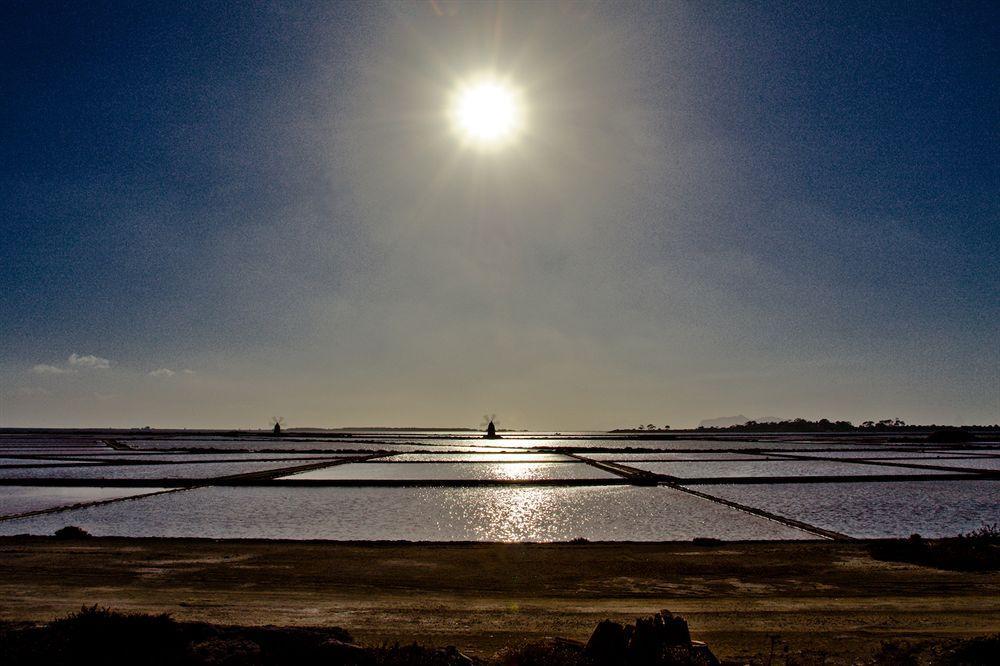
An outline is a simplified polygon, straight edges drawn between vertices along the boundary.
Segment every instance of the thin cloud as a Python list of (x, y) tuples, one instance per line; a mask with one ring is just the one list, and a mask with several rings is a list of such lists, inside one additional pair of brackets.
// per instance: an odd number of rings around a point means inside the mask
[(56, 366), (47, 364), (36, 364), (31, 369), (32, 373), (40, 375), (56, 375), (73, 374), (77, 371)]
[(185, 369), (181, 372), (186, 375), (193, 375), (197, 374), (195, 370), (189, 369)]
[(176, 372), (168, 368), (161, 368), (149, 372), (148, 375), (152, 377), (165, 378), (174, 376)]
[(46, 397), (51, 395), (51, 391), (40, 387), (19, 387), (15, 392), (16, 395), (24, 397)]
[(68, 363), (72, 366), (95, 369), (108, 369), (110, 366), (110, 360), (92, 355), (79, 355), (73, 352), (68, 359)]

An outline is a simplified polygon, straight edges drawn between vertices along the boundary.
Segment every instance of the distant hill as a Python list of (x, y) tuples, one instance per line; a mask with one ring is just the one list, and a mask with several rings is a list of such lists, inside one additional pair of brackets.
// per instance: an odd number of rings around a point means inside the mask
[[(740, 426), (747, 423), (752, 419), (741, 414), (740, 415), (729, 417), (721, 417), (703, 420), (698, 425), (699, 428), (722, 428), (734, 426)], [(767, 416), (753, 419), (757, 423), (777, 423), (783, 421), (781, 417)]]
[(721, 417), (710, 419), (701, 420), (698, 427), (703, 428), (719, 428), (744, 425), (751, 419), (741, 414), (740, 415), (727, 417)]

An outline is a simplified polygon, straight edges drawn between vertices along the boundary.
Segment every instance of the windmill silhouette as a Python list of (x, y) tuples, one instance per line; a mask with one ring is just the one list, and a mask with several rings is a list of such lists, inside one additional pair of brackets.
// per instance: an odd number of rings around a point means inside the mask
[(496, 432), (497, 414), (488, 414), (483, 416), (483, 420), (479, 427), (486, 426), (486, 433), (483, 438), (490, 439), (497, 439), (501, 437)]
[(280, 416), (275, 416), (271, 418), (270, 423), (272, 426), (272, 431), (274, 436), (280, 436), (282, 431), (282, 427), (285, 423), (284, 417)]

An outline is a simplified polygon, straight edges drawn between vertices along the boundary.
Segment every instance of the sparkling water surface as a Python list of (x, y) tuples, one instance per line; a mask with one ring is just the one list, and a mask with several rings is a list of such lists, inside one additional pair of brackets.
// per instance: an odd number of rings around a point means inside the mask
[(821, 527), (863, 538), (890, 537), (906, 537), (916, 532), (928, 538), (951, 536), (1000, 521), (1000, 480), (962, 480), (871, 483), (842, 483), (745, 485), (708, 485), (696, 487), (701, 491)]
[(337, 488), (215, 487), (171, 493), (130, 502), (116, 503), (26, 519), (0, 522), (0, 535), (24, 533), (49, 534), (69, 523), (97, 535), (238, 538), (457, 541), (564, 541), (579, 537), (594, 540), (659, 541), (711, 537), (723, 539), (790, 539), (813, 538), (807, 533), (666, 487), (603, 486), (599, 487), (381, 488)]
[[(222, 437), (116, 438), (141, 450), (117, 451), (96, 440), (56, 438), (0, 438), (0, 478), (43, 480), (47, 478), (102, 479), (201, 479), (277, 469), (353, 456), (339, 450), (392, 451), (397, 454), (369, 462), (351, 462), (284, 478), (428, 483), (475, 480), (558, 481), (566, 486), (304, 488), (251, 486), (202, 488), (28, 518), (0, 521), (0, 533), (47, 533), (71, 523), (96, 533), (155, 536), (243, 536), (305, 539), (560, 540), (576, 538), (619, 540), (667, 540), (709, 536), (726, 539), (804, 538), (808, 533), (667, 487), (573, 485), (574, 481), (619, 483), (622, 478), (566, 455), (537, 450), (573, 446), (589, 458), (682, 478), (712, 477), (924, 475), (949, 471), (858, 463), (854, 458), (971, 470), (966, 481), (700, 485), (694, 489), (854, 536), (951, 535), (1000, 520), (997, 506), (1000, 483), (971, 473), (1000, 471), (1000, 451), (938, 447), (933, 450), (880, 446), (869, 441), (788, 439), (757, 441), (715, 440), (644, 440), (592, 437), (581, 440), (528, 432), (498, 440), (484, 440), (464, 432), (454, 436), (392, 432), (316, 439), (291, 436), (231, 439)], [(157, 492), (156, 488), (32, 487), (0, 485), (0, 516)], [(779, 452), (839, 459), (835, 461), (782, 459)], [(174, 464), (80, 465), (77, 460), (98, 463), (102, 461)], [(163, 452), (172, 448), (202, 449), (203, 453)], [(612, 453), (585, 451), (594, 447), (619, 449)], [(52, 458), (14, 458), (10, 455), (56, 456)], [(629, 452), (629, 448), (656, 449), (651, 453)], [(50, 463), (50, 467), (16, 467)]]
[(304, 472), (282, 478), (308, 480), (392, 480), (396, 481), (415, 480), (512, 480), (573, 479), (614, 479), (620, 477), (584, 463), (523, 462), (511, 463), (448, 463), (424, 464), (419, 462), (356, 463)]

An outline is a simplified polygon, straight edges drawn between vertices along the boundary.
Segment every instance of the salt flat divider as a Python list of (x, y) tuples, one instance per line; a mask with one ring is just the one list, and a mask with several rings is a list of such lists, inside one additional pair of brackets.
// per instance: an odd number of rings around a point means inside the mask
[(947, 465), (901, 462), (875, 458), (853, 458), (847, 459), (822, 456), (805, 456), (782, 453), (769, 453), (768, 455), (787, 459), (803, 461), (813, 461), (818, 460), (843, 463), (859, 464), (916, 469), (934, 470), (950, 472), (961, 472), (965, 474), (974, 474), (991, 478), (1000, 478), (1000, 472), (995, 471)]
[[(219, 485), (262, 485), (276, 477), (355, 462), (363, 462), (377, 458), (395, 455), (395, 453), (378, 452), (368, 456), (360, 456), (349, 458), (329, 459), (301, 465), (296, 465), (255, 472), (213, 477), (192, 479), (174, 478), (167, 479), (147, 478), (136, 479), (120, 478), (0, 478), (0, 486), (63, 487), (153, 487), (179, 489), (191, 489)], [(89, 465), (85, 467), (100, 467), (100, 465)]]
[[(0, 479), (0, 485), (50, 486), (105, 487), (167, 487), (162, 491), (132, 495), (122, 497), (78, 503), (16, 514), (0, 516), (0, 522), (79, 509), (130, 500), (134, 500), (215, 485), (227, 485), (226, 481), (238, 480), (243, 478), (274, 473), (276, 476), (354, 462), (360, 459), (366, 460), (396, 454), (392, 453), (377, 453), (366, 457), (329, 460), (304, 465), (288, 467), (247, 474), (241, 474), (197, 480), (199, 485), (185, 485), (172, 488), (170, 483), (162, 483), (155, 485), (148, 483), (158, 481), (154, 479), (132, 480), (132, 483), (111, 483), (131, 481), (127, 479), (96, 480), (92, 479), (54, 479), (56, 482), (81, 481), (89, 482), (84, 484), (70, 483), (10, 483), (10, 481), (31, 481), (31, 479)], [(53, 479), (35, 479), (33, 481), (53, 481)]]
[(675, 483), (668, 482), (663, 485), (685, 493), (727, 506), (731, 508), (789, 526), (831, 540), (854, 540), (848, 535), (818, 527), (805, 522), (789, 518), (760, 509), (691, 489)]
[(585, 457), (574, 452), (562, 452), (566, 455), (606, 472), (612, 473), (625, 479), (631, 484), (636, 485), (657, 485), (659, 476), (647, 471), (608, 461), (598, 460)]
[(144, 493), (88, 502), (82, 502), (69, 505), (64, 505), (16, 514), (12, 514), (0, 516), (0, 522), (56, 513), (125, 501), (135, 500), (188, 490), (190, 488), (168, 488), (157, 492)]
[(602, 469), (616, 473), (629, 479), (636, 485), (660, 485), (760, 517), (830, 540), (852, 540), (850, 536), (779, 515), (684, 487), (678, 483), (679, 479), (653, 473), (624, 465), (594, 460), (575, 454), (567, 454)]

